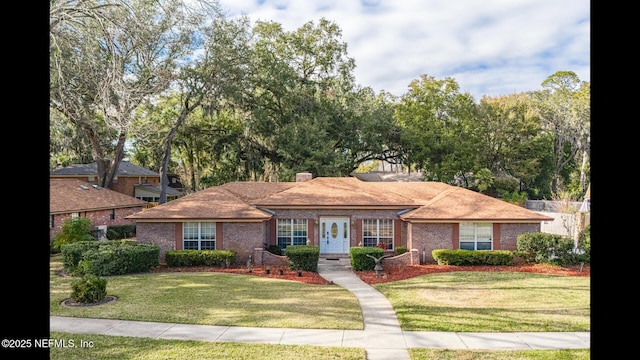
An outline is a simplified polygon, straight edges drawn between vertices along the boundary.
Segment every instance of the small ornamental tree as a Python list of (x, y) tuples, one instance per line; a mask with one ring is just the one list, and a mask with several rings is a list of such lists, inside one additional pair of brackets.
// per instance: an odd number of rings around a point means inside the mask
[(69, 244), (81, 241), (90, 241), (94, 239), (91, 233), (93, 229), (91, 223), (90, 219), (81, 217), (76, 217), (64, 221), (62, 225), (62, 230), (54, 237), (53, 246), (56, 251), (63, 245)]

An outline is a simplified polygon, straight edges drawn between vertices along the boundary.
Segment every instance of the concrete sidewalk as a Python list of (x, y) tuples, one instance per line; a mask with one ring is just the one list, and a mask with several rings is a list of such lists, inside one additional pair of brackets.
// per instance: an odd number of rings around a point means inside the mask
[(298, 345), (339, 346), (365, 348), (368, 360), (409, 360), (409, 348), (477, 349), (495, 350), (566, 349), (590, 348), (590, 332), (565, 332), (555, 333), (533, 332), (495, 333), (437, 332), (402, 331), (394, 311), (389, 301), (375, 289), (362, 281), (353, 273), (347, 259), (333, 260), (322, 259), (318, 266), (318, 273), (326, 279), (352, 292), (357, 298), (362, 310), (364, 330), (288, 329), (195, 325), (117, 320), (50, 316), (50, 331), (56, 331), (81, 334), (97, 334), (165, 339), (216, 341)]
[[(444, 348), (449, 349), (574, 349), (590, 347), (590, 332), (564, 332), (556, 333), (534, 332), (497, 333), (435, 332), (403, 331), (397, 334), (390, 334), (380, 331), (351, 330), (301, 329), (266, 328), (195, 325), (103, 319), (50, 316), (50, 330), (78, 334), (98, 334), (118, 336), (145, 337), (161, 339), (193, 340), (258, 343), (356, 347), (370, 349)], [(381, 337), (375, 335), (385, 336), (385, 341), (380, 341)]]

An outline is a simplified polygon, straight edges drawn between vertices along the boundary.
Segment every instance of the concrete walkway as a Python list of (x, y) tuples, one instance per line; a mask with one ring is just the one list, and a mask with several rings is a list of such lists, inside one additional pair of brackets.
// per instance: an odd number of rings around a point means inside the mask
[(410, 360), (408, 349), (415, 348), (476, 349), (499, 350), (561, 349), (590, 348), (590, 332), (565, 332), (553, 333), (533, 332), (487, 333), (402, 331), (392, 306), (382, 294), (358, 278), (353, 272), (348, 264), (349, 259), (323, 260), (319, 262), (318, 273), (326, 279), (352, 292), (357, 298), (362, 310), (364, 330), (288, 329), (195, 325), (183, 324), (50, 316), (50, 331), (166, 339), (279, 344), (296, 345), (339, 346), (364, 348), (367, 354), (367, 360)]

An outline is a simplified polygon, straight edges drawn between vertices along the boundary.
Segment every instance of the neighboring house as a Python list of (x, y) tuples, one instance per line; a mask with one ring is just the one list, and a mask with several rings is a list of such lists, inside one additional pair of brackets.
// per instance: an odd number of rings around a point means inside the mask
[(302, 245), (308, 243), (318, 246), (322, 255), (348, 255), (351, 246), (374, 246), (383, 241), (391, 251), (401, 246), (418, 251), (421, 263), (434, 262), (431, 253), (433, 249), (516, 250), (517, 235), (540, 231), (541, 222), (554, 220), (549, 217), (480, 193), (438, 182), (365, 182), (352, 177), (342, 178), (312, 178), (311, 173), (298, 174), (296, 182), (233, 182), (209, 188), (129, 216), (136, 224), (138, 242), (158, 244), (161, 248), (161, 263), (167, 250), (186, 249), (228, 249), (238, 252), (237, 262), (241, 264), (247, 261), (257, 248), (262, 249), (275, 244), (284, 249), (289, 245)]
[[(128, 161), (121, 161), (111, 187), (111, 190), (124, 194), (149, 202), (158, 202), (161, 190), (160, 185), (160, 174), (136, 165)], [(66, 178), (77, 179), (89, 182), (91, 184), (98, 184), (97, 173), (97, 162), (87, 164), (78, 164), (56, 169), (50, 172), (50, 178)], [(167, 190), (167, 201), (173, 200), (183, 195), (182, 185), (173, 174)], [(178, 184), (178, 188), (175, 188), (170, 185)]]
[(421, 181), (422, 174), (418, 172), (409, 173), (403, 172), (391, 172), (371, 171), (373, 172), (362, 173), (352, 172), (350, 175), (362, 181), (371, 182), (416, 182)]
[(85, 217), (90, 219), (93, 226), (101, 232), (103, 237), (106, 233), (107, 227), (113, 225), (129, 225), (134, 223), (125, 217), (136, 213), (148, 206), (147, 202), (121, 193), (93, 185), (85, 181), (74, 179), (56, 179), (50, 178), (50, 240), (62, 229), (63, 221), (76, 217)]

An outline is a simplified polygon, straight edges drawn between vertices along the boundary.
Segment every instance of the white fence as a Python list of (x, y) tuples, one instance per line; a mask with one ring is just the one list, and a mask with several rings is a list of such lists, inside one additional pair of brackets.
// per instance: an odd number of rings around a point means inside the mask
[(576, 241), (581, 229), (590, 224), (590, 212), (585, 213), (581, 213), (577, 211), (581, 207), (582, 202), (567, 202), (535, 200), (527, 200), (525, 207), (528, 209), (549, 217), (551, 217), (555, 220), (542, 222), (541, 227), (541, 232), (554, 234), (571, 237)]

